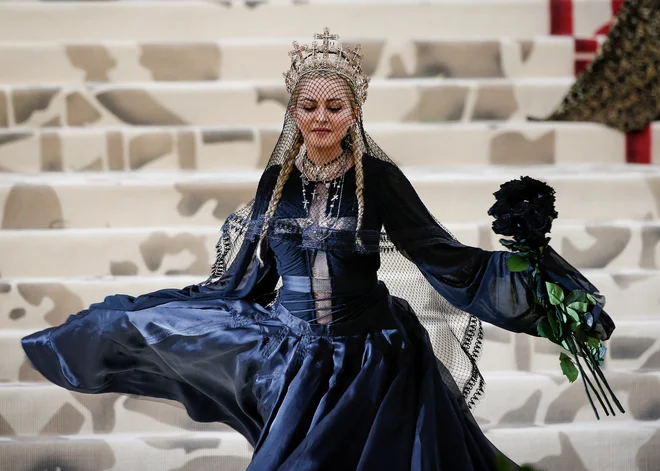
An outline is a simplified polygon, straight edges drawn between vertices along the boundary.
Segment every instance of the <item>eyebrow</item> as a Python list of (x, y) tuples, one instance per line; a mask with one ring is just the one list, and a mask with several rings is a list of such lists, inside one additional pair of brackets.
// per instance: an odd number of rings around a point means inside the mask
[[(302, 97), (301, 100), (305, 100), (315, 102), (319, 101), (318, 100), (308, 97)], [(342, 101), (342, 99), (340, 98), (330, 98), (325, 101)]]

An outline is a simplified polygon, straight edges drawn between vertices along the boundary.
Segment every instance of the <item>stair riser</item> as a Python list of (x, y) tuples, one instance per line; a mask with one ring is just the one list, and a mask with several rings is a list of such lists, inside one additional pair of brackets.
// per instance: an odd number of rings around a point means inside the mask
[[(229, 430), (226, 426), (215, 423), (196, 423), (189, 418), (184, 409), (176, 403), (143, 399), (114, 394), (90, 395), (75, 393), (53, 386), (31, 387), (0, 387), (0, 416), (11, 428), (14, 434), (24, 436), (47, 435), (85, 435), (95, 433), (158, 433)], [(591, 422), (596, 420), (580, 383), (571, 384), (557, 377), (514, 375), (491, 376), (486, 375), (488, 392), (473, 413), (483, 427), (522, 426), (579, 422)], [(627, 413), (608, 418), (608, 420), (657, 420), (660, 415), (660, 404), (653, 393), (660, 385), (660, 374), (637, 375), (615, 374), (610, 372), (607, 377)]]
[[(205, 278), (215, 258), (215, 246), (219, 236), (219, 229), (163, 230), (114, 231), (110, 229), (98, 231), (0, 231), (0, 251), (13, 255), (0, 261), (0, 272), (4, 279), (35, 276), (45, 277), (190, 275)], [(557, 224), (552, 231), (551, 246), (579, 269), (601, 269), (616, 270), (638, 268), (652, 269), (658, 267), (660, 256), (656, 251), (660, 238), (660, 225), (611, 225), (607, 224), (575, 225)], [(498, 242), (500, 236), (492, 232), (489, 223), (463, 225), (450, 224), (446, 226), (461, 243), (490, 250), (506, 250)], [(645, 281), (646, 277), (641, 277), (639, 281)]]
[[(229, 171), (261, 170), (268, 160), (281, 131), (279, 127), (232, 128), (170, 127), (109, 130), (100, 129), (82, 130), (75, 129), (7, 131), (0, 134), (0, 172), (41, 172), (130, 171), (144, 172), (170, 170)], [(571, 126), (552, 124), (514, 123), (502, 126), (468, 124), (462, 125), (423, 125), (373, 126), (366, 129), (383, 150), (399, 164), (407, 166), (526, 165), (624, 164), (626, 160), (626, 140), (624, 135), (612, 129), (588, 124)], [(652, 160), (660, 160), (660, 145), (651, 148)], [(660, 126), (654, 126), (653, 135), (657, 134), (660, 142)]]
[[(655, 471), (660, 460), (660, 430), (656, 424), (637, 424), (619, 428), (607, 427), (582, 428), (579, 424), (573, 424), (557, 429), (497, 429), (486, 432), (487, 437), (503, 452), (520, 464), (533, 463), (538, 470), (595, 471)], [(603, 422), (610, 421), (604, 418)]]
[[(32, 40), (95, 41), (113, 39), (148, 41), (177, 40), (200, 41), (214, 41), (220, 38), (291, 37), (311, 38), (314, 32), (321, 32), (326, 25), (337, 25), (332, 29), (344, 38), (448, 38), (531, 37), (550, 34), (551, 10), (548, 0), (520, 0), (471, 2), (349, 2), (292, 2), (288, 6), (278, 2), (206, 2), (190, 1), (136, 3), (130, 2), (59, 4), (36, 5), (32, 3), (10, 2), (3, 4), (0, 13), (0, 40)], [(611, 20), (612, 8), (610, 0), (583, 0), (572, 4), (573, 35), (590, 37)]]
[[(53, 87), (6, 87), (4, 91), (0, 90), (0, 117), (7, 116), (5, 126), (25, 128), (73, 126), (164, 125), (281, 125), (289, 98), (283, 83), (278, 81), (255, 85), (241, 83), (196, 85), (174, 84), (124, 86)], [(390, 83), (374, 81), (369, 88), (369, 97), (364, 108), (364, 119), (366, 123), (389, 122), (456, 122), (510, 120), (524, 121), (529, 116), (543, 117), (549, 115), (559, 103), (572, 83), (572, 79), (553, 79), (541, 82), (501, 80), (494, 81), (436, 80), (411, 83), (404, 80)]]
[[(321, 32), (325, 25), (337, 25), (332, 29), (345, 37), (380, 38), (384, 37), (409, 38), (520, 36), (527, 37), (548, 33), (550, 14), (545, 0), (528, 1), (511, 0), (507, 2), (484, 2), (478, 6), (481, 15), (474, 16), (474, 2), (409, 3), (346, 2), (338, 6), (325, 2), (284, 5), (266, 2), (255, 5), (229, 4), (192, 1), (186, 2), (160, 2), (155, 5), (123, 2), (113, 4), (51, 5), (23, 5), (19, 3), (6, 3), (0, 11), (0, 40), (12, 39), (37, 40), (78, 40), (95, 41), (107, 39), (152, 40), (215, 40), (219, 38), (286, 37), (292, 36), (310, 38), (314, 32)], [(605, 2), (594, 2), (589, 10), (606, 11)]]
[[(545, 339), (507, 332), (489, 325), (484, 325), (483, 351), (479, 364), (480, 371), (487, 373), (509, 371), (532, 372), (538, 373), (549, 372), (560, 372), (559, 358), (560, 348)], [(615, 371), (660, 371), (660, 323), (640, 321), (636, 323), (625, 323), (618, 325), (615, 335), (605, 343), (608, 349), (603, 368)], [(20, 338), (36, 329), (16, 331), (0, 336), (0, 345), (4, 354), (0, 361), (0, 382), (45, 382), (44, 378), (31, 367), (20, 346)], [(432, 341), (439, 347), (443, 337), (437, 337), (433, 323), (423, 320)], [(44, 328), (57, 324), (55, 315), (51, 314), (46, 317), (49, 323)], [(63, 319), (80, 310), (76, 307), (69, 312), (60, 313)], [(576, 396), (569, 396), (573, 399), (580, 399)], [(650, 394), (650, 399), (658, 394)], [(561, 407), (569, 407), (566, 403)], [(639, 415), (646, 414), (640, 411)]]
[(248, 466), (252, 453), (252, 449), (244, 438), (236, 433), (222, 433), (215, 435), (195, 437), (187, 436), (175, 436), (171, 437), (146, 434), (134, 437), (123, 437), (103, 436), (72, 440), (67, 438), (55, 437), (51, 440), (35, 443), (28, 441), (0, 441), (0, 454), (3, 458), (3, 465), (13, 471), (29, 471), (33, 470), (58, 471), (78, 470), (91, 471), (160, 471), (167, 470), (196, 471), (206, 469), (218, 469), (224, 471), (244, 471)]
[[(483, 371), (530, 371), (535, 372), (560, 371), (559, 354), (564, 350), (545, 339), (508, 332), (490, 325), (484, 324), (484, 345), (479, 367)], [(611, 339), (605, 342), (607, 349), (604, 368), (616, 371), (660, 371), (660, 323), (639, 321), (635, 322), (625, 322), (618, 312), (611, 311), (617, 327)]]
[[(121, 293), (135, 296), (165, 288), (183, 287), (198, 283), (204, 279), (204, 275), (196, 276), (144, 277), (126, 277), (104, 280), (77, 280), (54, 278), (42, 281), (27, 278), (20, 281), (7, 280), (0, 282), (2, 287), (0, 294), (0, 312), (5, 313), (0, 318), (0, 329), (14, 329), (37, 330), (61, 323), (71, 314), (79, 311), (92, 304), (100, 301), (110, 294)], [(660, 277), (656, 274), (642, 275), (608, 274), (591, 271), (585, 275), (600, 291), (607, 299), (606, 308), (615, 318), (616, 322), (646, 318), (655, 318), (660, 310), (660, 300), (657, 294), (660, 290)], [(391, 280), (384, 280), (389, 287), (394, 286)], [(501, 363), (501, 358), (497, 357), (497, 362)]]
[[(260, 172), (239, 175), (221, 174), (214, 178), (204, 174), (194, 178), (177, 175), (160, 175), (156, 178), (122, 180), (112, 177), (95, 176), (85, 179), (62, 180), (41, 178), (30, 179), (14, 177), (10, 180), (0, 181), (0, 216), (2, 229), (96, 228), (103, 227), (204, 226), (217, 227), (228, 215), (253, 198)], [(645, 220), (659, 218), (660, 175), (633, 173), (576, 176), (546, 175), (532, 168), (523, 174), (542, 179), (555, 188), (557, 195), (556, 205), (560, 220), (601, 220), (632, 219)], [(487, 212), (494, 202), (493, 193), (507, 180), (520, 177), (521, 173), (476, 175), (431, 173), (408, 174), (412, 184), (433, 215), (445, 224), (473, 222), (488, 219)]]
[[(0, 83), (20, 84), (107, 82), (248, 80), (280, 80), (281, 74), (291, 66), (288, 54), (292, 47), (290, 40), (265, 39), (260, 41), (138, 43), (134, 42), (62, 43), (7, 43), (0, 45), (0, 63), (14, 65), (0, 70)], [(573, 77), (576, 56), (573, 38), (498, 39), (471, 41), (461, 40), (401, 41), (348, 38), (342, 35), (342, 44), (360, 43), (365, 56), (362, 65), (364, 72), (374, 78), (420, 78), (431, 77), (472, 78)], [(302, 43), (307, 42), (309, 34), (297, 40)]]
[[(49, 469), (71, 469), (125, 471), (161, 471), (165, 469), (178, 469), (182, 471), (193, 471), (203, 469), (220, 469), (224, 471), (245, 471), (252, 453), (245, 440), (236, 433), (205, 434), (169, 436), (141, 435), (133, 437), (102, 436), (71, 440), (57, 437), (51, 440), (35, 441), (0, 441), (0, 452), (12, 470)], [(520, 464), (535, 464), (540, 469), (551, 469), (593, 471), (653, 471), (660, 460), (660, 432), (657, 425), (626, 424), (622, 427), (588, 427), (573, 425), (564, 428), (498, 429), (486, 432), (487, 437), (501, 450)]]

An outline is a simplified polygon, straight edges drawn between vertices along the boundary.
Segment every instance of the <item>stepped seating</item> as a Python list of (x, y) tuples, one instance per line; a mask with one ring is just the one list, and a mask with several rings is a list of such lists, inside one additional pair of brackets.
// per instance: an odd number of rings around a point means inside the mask
[[(139, 126), (104, 128), (68, 127), (64, 128), (0, 129), (0, 169), (4, 172), (24, 173), (47, 172), (95, 172), (128, 170), (137, 172), (194, 170), (205, 171), (247, 171), (262, 169), (280, 133), (281, 126), (235, 127), (182, 126)], [(392, 159), (407, 166), (421, 166), (548, 165), (557, 164), (574, 166), (581, 165), (624, 164), (626, 160), (626, 139), (621, 133), (590, 123), (531, 123), (511, 121), (508, 122), (367, 124), (366, 129)], [(660, 139), (660, 127), (653, 125), (652, 134)], [(654, 159), (660, 159), (660, 149), (654, 149)], [(14, 157), (18, 154), (25, 156), (19, 160)]]
[[(260, 173), (279, 134), (287, 98), (281, 78), (292, 39), (306, 42), (327, 24), (347, 42), (362, 42), (366, 56), (365, 69), (373, 78), (364, 112), (367, 131), (404, 169), (430, 210), (464, 243), (494, 250), (501, 249), (486, 214), (499, 183), (525, 174), (540, 178), (555, 186), (560, 217), (552, 231), (553, 247), (599, 287), (617, 324), (603, 368), (628, 413), (596, 422), (580, 383), (570, 384), (560, 375), (557, 349), (546, 341), (485, 326), (481, 367), (487, 382), (487, 394), (473, 413), (491, 440), (518, 463), (534, 463), (539, 469), (577, 471), (655, 471), (660, 460), (660, 323), (658, 319), (660, 176), (656, 167), (629, 165), (629, 139), (618, 131), (589, 123), (528, 122), (527, 118), (548, 116), (574, 81), (576, 61), (585, 60), (573, 37), (551, 35), (559, 2), (552, 0), (310, 1), (184, 1), (44, 2), (0, 2), (0, 60), (5, 66), (0, 74), (0, 297), (0, 470), (243, 471), (252, 453), (245, 440), (226, 426), (193, 422), (177, 403), (115, 394), (81, 395), (53, 386), (28, 364), (18, 342), (23, 335), (61, 323), (70, 315), (113, 293), (139, 294), (167, 287), (183, 287), (206, 279), (223, 218), (252, 197)], [(575, 36), (590, 37), (611, 19), (611, 1), (583, 0), (572, 3), (572, 29)], [(660, 124), (650, 128), (652, 162), (660, 155)], [(406, 279), (385, 279), (393, 288)]]

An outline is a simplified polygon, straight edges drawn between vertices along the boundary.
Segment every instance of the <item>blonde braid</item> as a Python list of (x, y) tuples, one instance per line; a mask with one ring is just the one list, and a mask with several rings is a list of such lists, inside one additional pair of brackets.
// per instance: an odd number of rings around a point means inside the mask
[[(358, 202), (357, 221), (356, 231), (360, 230), (362, 225), (364, 214), (364, 183), (363, 160), (363, 156), (358, 143), (358, 135), (356, 129), (356, 124), (350, 127), (350, 133), (353, 159), (355, 168), (356, 182), (356, 194)], [(361, 240), (358, 235), (357, 244), (362, 245)]]
[(267, 209), (265, 213), (265, 219), (261, 234), (261, 238), (265, 235), (268, 229), (270, 219), (274, 216), (283, 193), (283, 189), (292, 171), (298, 154), (304, 141), (302, 135), (299, 130), (297, 130), (294, 144), (285, 158), (281, 169)]

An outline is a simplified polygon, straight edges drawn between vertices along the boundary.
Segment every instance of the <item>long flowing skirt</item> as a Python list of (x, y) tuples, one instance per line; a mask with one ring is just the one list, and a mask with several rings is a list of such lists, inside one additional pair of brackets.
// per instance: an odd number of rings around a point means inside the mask
[(505, 462), (505, 469), (518, 469), (487, 440), (470, 413), (463, 398), (444, 383), (426, 331), (405, 301), (390, 295), (381, 283), (368, 310), (350, 320), (332, 325), (316, 325), (297, 318), (277, 303), (267, 309), (250, 301), (225, 299), (211, 288), (195, 287), (157, 291), (134, 298), (126, 295), (114, 295), (69, 318), (65, 324), (26, 336), (21, 342), (32, 364), (49, 380), (69, 390), (87, 393), (128, 393), (180, 401), (195, 421), (225, 423), (241, 433), (255, 448), (249, 471), (298, 470), (483, 471), (504, 469), (495, 464)]

